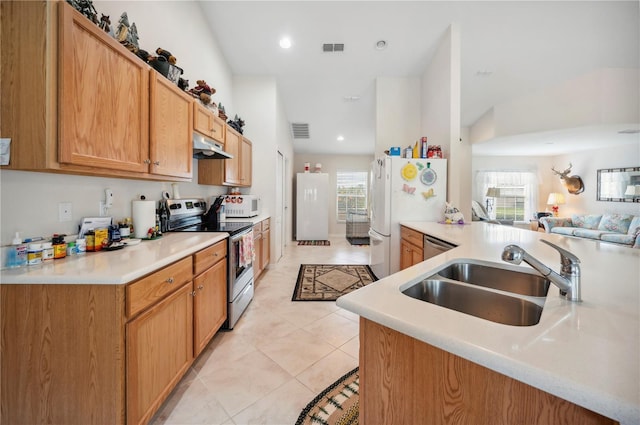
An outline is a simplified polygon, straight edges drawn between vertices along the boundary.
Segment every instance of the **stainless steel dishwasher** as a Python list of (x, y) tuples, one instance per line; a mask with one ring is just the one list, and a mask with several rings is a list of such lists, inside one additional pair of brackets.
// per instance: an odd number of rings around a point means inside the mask
[(447, 242), (429, 235), (424, 235), (423, 251), (424, 261), (449, 250), (456, 247), (457, 245)]

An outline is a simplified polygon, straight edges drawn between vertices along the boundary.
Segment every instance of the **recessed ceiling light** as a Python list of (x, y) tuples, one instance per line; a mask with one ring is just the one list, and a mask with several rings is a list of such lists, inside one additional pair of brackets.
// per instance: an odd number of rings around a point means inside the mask
[(344, 141), (344, 136), (340, 135), (337, 136), (337, 141)]
[(349, 102), (354, 102), (359, 100), (360, 98), (360, 96), (343, 96), (344, 101)]
[(492, 75), (493, 71), (487, 70), (480, 70), (476, 72), (476, 76), (481, 77), (488, 77)]
[(378, 40), (376, 44), (376, 49), (378, 50), (382, 50), (386, 48), (387, 46), (387, 42), (384, 40)]
[(290, 48), (292, 44), (291, 40), (287, 37), (283, 37), (279, 42), (280, 47), (284, 49), (286, 49)]

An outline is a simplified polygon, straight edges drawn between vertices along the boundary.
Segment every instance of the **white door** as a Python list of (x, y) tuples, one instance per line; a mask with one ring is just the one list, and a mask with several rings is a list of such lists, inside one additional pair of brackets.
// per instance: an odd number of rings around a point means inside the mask
[(324, 173), (297, 173), (296, 236), (297, 240), (328, 240), (328, 174)]
[(378, 233), (386, 236), (390, 236), (390, 201), (389, 203), (390, 187), (389, 172), (388, 167), (391, 163), (386, 158), (374, 160), (371, 165), (370, 184), (370, 227)]
[(274, 263), (279, 261), (283, 254), (284, 230), (283, 221), (285, 205), (284, 199), (285, 189), (285, 180), (284, 175), (285, 171), (284, 160), (284, 155), (278, 150), (277, 155), (276, 186), (275, 221), (273, 232), (271, 233), (274, 237), (274, 244), (273, 261)]

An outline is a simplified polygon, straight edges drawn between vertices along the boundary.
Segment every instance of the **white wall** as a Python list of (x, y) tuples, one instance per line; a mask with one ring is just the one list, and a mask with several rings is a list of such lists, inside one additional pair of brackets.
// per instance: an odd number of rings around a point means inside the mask
[(421, 85), (421, 121), (422, 135), (427, 136), (429, 144), (439, 145), (443, 148), (444, 157), (448, 159), (447, 199), (467, 217), (471, 217), (471, 147), (469, 141), (461, 139), (460, 96), (460, 74), (461, 70), (460, 55), (460, 30), (458, 25), (452, 24), (444, 34), (430, 63), (422, 76)]
[(377, 77), (376, 82), (376, 130), (374, 155), (378, 157), (384, 155), (384, 151), (391, 147), (398, 146), (402, 149), (413, 145), (422, 136), (420, 132), (420, 109), (421, 105), (420, 92), (420, 79), (412, 78)]
[[(104, 188), (112, 188), (115, 198), (114, 205), (108, 213), (116, 219), (131, 216), (131, 201), (142, 193), (149, 199), (159, 200), (163, 190), (171, 190), (170, 183), (66, 175), (2, 170), (0, 174), (1, 193), (0, 198), (0, 242), (9, 243), (15, 231), (20, 231), (23, 236), (49, 236), (54, 233), (72, 234), (77, 232), (77, 225), (83, 216), (96, 216), (99, 212), (99, 201), (104, 199)], [(203, 79), (218, 92), (212, 98), (224, 103), (231, 118), (235, 112), (233, 107), (232, 74), (213, 35), (205, 24), (199, 4), (191, 1), (147, 2), (127, 2), (95, 1), (94, 5), (99, 13), (110, 15), (112, 23), (116, 24), (122, 12), (127, 11), (130, 23), (136, 22), (140, 39), (140, 47), (146, 50), (155, 50), (158, 46), (168, 50), (178, 59), (177, 64), (183, 69), (193, 88), (196, 79)], [(198, 185), (194, 183), (179, 183), (181, 196), (209, 196), (228, 192), (224, 187)], [(73, 222), (58, 222), (58, 206), (59, 202), (72, 202)], [(197, 161), (194, 161), (194, 175), (197, 181)], [(258, 173), (253, 180), (262, 180)]]
[[(285, 210), (282, 219), (284, 230), (284, 242), (293, 240), (293, 224), (291, 211), (293, 211), (293, 187), (294, 165), (293, 141), (290, 129), (289, 122), (286, 116), (281, 94), (278, 91), (276, 103), (276, 140), (277, 150), (283, 154), (285, 162), (284, 166), (285, 170), (284, 182), (285, 188), (284, 198)], [(274, 210), (274, 216), (279, 213)], [(275, 243), (276, 238), (273, 237)]]
[(328, 155), (306, 154), (295, 154), (294, 174), (304, 172), (304, 163), (308, 161), (311, 165), (311, 172), (317, 162), (322, 164), (322, 173), (329, 173), (329, 202), (328, 206), (329, 212), (329, 234), (333, 236), (346, 236), (346, 224), (338, 222), (336, 216), (336, 175), (337, 171), (360, 171), (369, 172), (371, 163), (374, 159), (374, 155)]

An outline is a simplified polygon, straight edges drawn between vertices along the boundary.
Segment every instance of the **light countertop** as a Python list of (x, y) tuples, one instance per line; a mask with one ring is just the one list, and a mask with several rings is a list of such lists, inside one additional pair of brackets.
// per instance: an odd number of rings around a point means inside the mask
[(207, 247), (227, 238), (229, 233), (207, 233), (176, 232), (164, 234), (160, 239), (145, 241), (113, 251), (88, 252), (81, 255), (70, 256), (63, 259), (51, 260), (44, 262), (40, 265), (22, 267), (18, 269), (9, 269), (0, 271), (0, 283), (5, 284), (126, 284)]
[[(640, 423), (640, 269), (640, 250), (616, 245), (479, 222), (463, 225), (449, 225), (427, 222), (407, 222), (402, 224), (415, 230), (457, 244), (457, 248), (380, 280), (338, 299), (337, 305), (373, 321), (616, 420), (622, 424), (635, 425)], [(501, 260), (502, 249), (509, 244), (517, 244), (557, 272), (560, 268), (560, 256), (556, 250), (543, 243), (539, 239), (546, 239), (575, 254), (581, 261), (583, 303), (573, 303), (561, 298), (556, 285), (550, 287), (539, 324), (528, 327), (502, 325), (411, 298), (400, 292), (444, 265), (458, 259), (472, 259), (491, 262), (505, 268), (532, 270), (528, 265), (514, 266)]]

